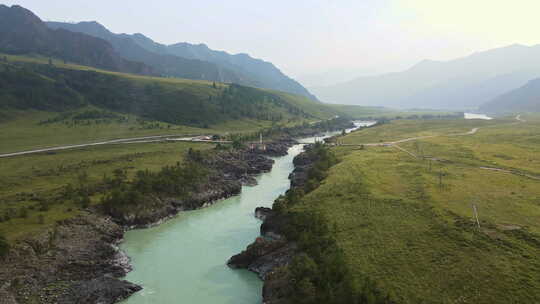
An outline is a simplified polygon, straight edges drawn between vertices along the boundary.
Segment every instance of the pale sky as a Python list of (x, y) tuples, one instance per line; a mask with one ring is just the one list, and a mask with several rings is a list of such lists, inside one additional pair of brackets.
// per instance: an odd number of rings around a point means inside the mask
[(115, 33), (142, 33), (158, 42), (168, 44), (178, 42), (204, 43), (213, 49), (224, 50), (231, 53), (243, 53), (272, 62), (286, 73), (294, 77), (318, 73), (330, 69), (350, 68), (383, 71), (399, 70), (424, 59), (446, 60), (467, 55), (474, 52), (516, 43), (531, 45), (540, 43), (540, 17), (540, 0), (275, 0), (271, 1), (243, 0), (214, 1), (208, 0), (156, 0), (152, 1), (132, 0), (20, 0), (16, 1), (4, 1), (6, 5), (18, 4), (31, 10), (44, 20), (65, 21), (98, 21)]

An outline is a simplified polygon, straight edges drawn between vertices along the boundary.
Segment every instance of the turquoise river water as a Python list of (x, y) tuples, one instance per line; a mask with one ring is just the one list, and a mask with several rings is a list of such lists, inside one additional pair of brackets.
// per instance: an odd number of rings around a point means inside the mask
[[(257, 177), (258, 185), (252, 187), (244, 186), (240, 195), (220, 201), (209, 207), (199, 210), (180, 213), (177, 217), (153, 228), (128, 231), (120, 248), (128, 254), (134, 268), (125, 279), (141, 285), (144, 289), (124, 301), (125, 304), (170, 304), (174, 303), (199, 304), (250, 304), (261, 303), (262, 295), (262, 282), (255, 274), (245, 270), (230, 269), (225, 263), (231, 256), (240, 252), (259, 235), (260, 221), (254, 217), (254, 209), (259, 206), (270, 207), (275, 199), (289, 189), (290, 183), (287, 176), (293, 171), (293, 158), (302, 151), (304, 145), (297, 145), (289, 149), (288, 156), (274, 158), (275, 163), (271, 172), (262, 174)], [(301, 142), (311, 142), (316, 138), (305, 138)], [(358, 127), (369, 123), (358, 123)]]

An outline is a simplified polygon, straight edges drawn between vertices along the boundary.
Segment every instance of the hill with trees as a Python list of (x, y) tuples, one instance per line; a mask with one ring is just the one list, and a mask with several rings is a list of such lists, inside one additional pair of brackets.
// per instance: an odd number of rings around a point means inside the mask
[(89, 106), (109, 111), (136, 115), (144, 119), (160, 121), (173, 124), (207, 128), (213, 125), (235, 120), (248, 119), (273, 122), (286, 121), (292, 119), (304, 119), (319, 120), (334, 117), (337, 112), (319, 103), (304, 97), (232, 84), (139, 76), (96, 70), (89, 70), (85, 67), (62, 64), (30, 62), (30, 58), (25, 62), (13, 56), (0, 56), (3, 60), (0, 64), (0, 108), (4, 114), (12, 110), (35, 110), (61, 112), (71, 111)]

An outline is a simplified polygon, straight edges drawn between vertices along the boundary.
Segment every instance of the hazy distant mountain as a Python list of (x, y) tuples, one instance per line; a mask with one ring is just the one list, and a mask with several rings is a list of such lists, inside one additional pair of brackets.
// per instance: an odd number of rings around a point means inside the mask
[(104, 39), (110, 42), (119, 53), (126, 58), (143, 62), (170, 76), (194, 79), (202, 79), (226, 82), (233, 82), (246, 85), (283, 91), (306, 96), (315, 99), (302, 85), (285, 75), (271, 63), (253, 58), (246, 54), (240, 54), (232, 55), (222, 51), (215, 51), (202, 44), (197, 45), (186, 43), (180, 43), (172, 45), (166, 45), (160, 44), (141, 34), (130, 35), (126, 34), (114, 34), (97, 22), (83, 22), (74, 24), (70, 23), (48, 22), (50, 28), (61, 28), (90, 35)]
[(244, 79), (249, 79), (258, 83), (258, 87), (268, 88), (296, 94), (306, 96), (313, 99), (317, 99), (313, 95), (298, 82), (282, 73), (279, 69), (275, 67), (272, 63), (250, 57), (248, 54), (230, 54), (226, 52), (213, 50), (209, 48), (204, 44), (192, 44), (184, 42), (166, 46), (155, 42), (141, 34), (132, 35), (136, 42), (147, 49), (156, 52), (161, 52), (165, 54), (170, 54), (190, 59), (195, 59), (202, 60), (214, 63), (236, 72), (244, 76)]
[(62, 29), (70, 31), (83, 33), (103, 39), (109, 42), (120, 55), (127, 59), (142, 62), (152, 67), (162, 75), (183, 78), (226, 82), (243, 83), (249, 85), (256, 85), (258, 84), (242, 78), (237, 73), (206, 61), (187, 59), (176, 56), (156, 53), (149, 51), (138, 44), (128, 35), (118, 35), (111, 32), (97, 22), (82, 22), (74, 24), (70, 23), (52, 22), (47, 22), (48, 26), (53, 29)]
[(298, 80), (305, 86), (309, 89), (324, 86), (328, 86), (337, 84), (349, 81), (362, 76), (370, 76), (378, 74), (376, 71), (368, 69), (348, 68), (337, 68), (335, 69), (330, 69), (326, 71), (322, 72), (309, 74), (298, 77)]
[(454, 60), (443, 62), (425, 60), (405, 71), (374, 76), (361, 77), (345, 83), (321, 88), (314, 88), (313, 92), (322, 100), (326, 102), (365, 105), (376, 105), (407, 108), (435, 108), (454, 109), (475, 108), (500, 95), (524, 84), (529, 80), (540, 76), (540, 45), (530, 47), (519, 45), (513, 45), (507, 47), (476, 53), (470, 56)]
[(121, 57), (108, 42), (88, 35), (62, 30), (51, 30), (35, 15), (30, 11), (17, 5), (10, 7), (0, 4), (0, 51), (15, 54), (26, 54), (31, 53), (63, 59), (70, 62), (106, 69), (134, 73), (153, 73), (152, 69), (141, 63), (129, 61)]
[(492, 113), (511, 113), (534, 112), (540, 112), (540, 78), (529, 81), (526, 85), (504, 94), (481, 106), (479, 110), (483, 112)]

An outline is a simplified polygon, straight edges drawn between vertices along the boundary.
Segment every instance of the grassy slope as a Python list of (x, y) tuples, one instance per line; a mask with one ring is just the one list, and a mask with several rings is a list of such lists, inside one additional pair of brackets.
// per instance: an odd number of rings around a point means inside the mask
[[(129, 122), (104, 124), (87, 126), (81, 125), (70, 127), (62, 123), (56, 123), (41, 125), (38, 122), (59, 116), (57, 112), (31, 111), (17, 111), (9, 109), (0, 109), (0, 126), (3, 132), (0, 133), (0, 153), (4, 153), (69, 144), (78, 144), (111, 139), (155, 135), (171, 134), (186, 135), (235, 133), (250, 132), (269, 127), (273, 124), (284, 126), (299, 125), (305, 122), (311, 122), (330, 118), (336, 115), (335, 111), (322, 104), (315, 102), (303, 97), (281, 92), (265, 90), (258, 90), (261, 92), (275, 94), (282, 98), (286, 103), (302, 110), (311, 117), (296, 116), (274, 105), (269, 105), (266, 110), (283, 115), (281, 121), (260, 120), (252, 118), (243, 118), (231, 119), (203, 128), (190, 126), (160, 123), (161, 128), (147, 129), (136, 122), (136, 116), (131, 113)], [(53, 60), (55, 67), (77, 70), (91, 70), (101, 73), (114, 75), (131, 81), (138, 86), (142, 86), (159, 83), (162, 90), (169, 91), (177, 91), (186, 92), (203, 100), (220, 95), (220, 90), (230, 85), (217, 83), (215, 88), (212, 82), (171, 78), (162, 78), (127, 74), (96, 69), (89, 67), (71, 64), (66, 64), (58, 60)], [(16, 62), (44, 64), (48, 63), (48, 58), (36, 56), (20, 56), (6, 55), (8, 62)]]
[(441, 135), (456, 133), (465, 133), (476, 127), (489, 126), (497, 122), (486, 120), (448, 120), (444, 119), (442, 120), (400, 120), (376, 127), (364, 132), (355, 132), (344, 138), (340, 139), (344, 143), (351, 144), (385, 142), (401, 140), (402, 139), (415, 137)]
[[(33, 208), (28, 211), (28, 218), (18, 218), (5, 222), (0, 222), (0, 228), (11, 241), (17, 239), (27, 234), (45, 227), (38, 223), (38, 216), (42, 214), (45, 218), (45, 225), (51, 225), (57, 220), (71, 217), (77, 214), (80, 208), (70, 201), (54, 202), (49, 211), (43, 212), (38, 211), (38, 202), (32, 197), (45, 199), (58, 192), (68, 183), (77, 184), (79, 175), (85, 172), (88, 176), (86, 183), (91, 184), (98, 183), (104, 175), (112, 176), (112, 172), (116, 169), (125, 169), (130, 177), (138, 170), (147, 170), (156, 171), (166, 165), (173, 165), (177, 162), (182, 160), (184, 155), (189, 148), (198, 149), (210, 149), (214, 145), (190, 143), (148, 143), (144, 144), (110, 145), (72, 150), (67, 150), (52, 154), (36, 154), (4, 159), (0, 160), (0, 216), (4, 216), (9, 209), (20, 212), (21, 208)], [(97, 203), (98, 197), (93, 198)]]
[(271, 92), (285, 99), (290, 103), (300, 108), (305, 109), (309, 113), (321, 119), (327, 119), (332, 117), (335, 115), (340, 115), (344, 116), (344, 113), (335, 109), (328, 104), (326, 104), (315, 102), (304, 96), (290, 94), (282, 92), (268, 90)]
[[(53, 63), (56, 67), (76, 70), (93, 71), (117, 76), (135, 81), (141, 84), (145, 84), (158, 83), (176, 89), (186, 90), (195, 95), (206, 98), (210, 95), (215, 96), (216, 90), (209, 90), (215, 83), (218, 89), (228, 87), (228, 84), (211, 82), (202, 80), (196, 80), (176, 78), (168, 78), (129, 74), (111, 71), (103, 70), (91, 67), (78, 65), (69, 63), (63, 63), (63, 61), (54, 59)], [(309, 114), (320, 119), (327, 119), (333, 117), (337, 111), (325, 104), (315, 102), (306, 97), (278, 91), (263, 89), (258, 90), (275, 94), (283, 98), (290, 104), (295, 105), (302, 109)], [(41, 56), (24, 56), (8, 55), (0, 53), (0, 57), (6, 57), (9, 62), (22, 62), (42, 64), (48, 64), (49, 59)]]
[[(196, 80), (177, 78), (170, 78), (156, 77), (141, 75), (130, 74), (118, 72), (99, 69), (97, 68), (69, 63), (65, 63), (61, 60), (53, 59), (53, 64), (58, 67), (62, 68), (97, 72), (124, 77), (134, 80), (144, 82), (150, 82), (157, 81), (161, 83), (172, 84), (187, 88), (199, 87), (206, 97), (208, 93), (204, 89), (212, 85), (212, 82), (201, 80)], [(49, 58), (38, 55), (31, 56), (27, 55), (21, 56), (4, 54), (0, 53), (0, 57), (6, 57), (9, 62), (21, 62), (43, 64), (48, 64)], [(217, 83), (217, 85), (224, 86), (224, 84)]]
[[(361, 143), (382, 140), (386, 141), (426, 134), (458, 133), (477, 125), (483, 127), (475, 135), (459, 137), (438, 137), (400, 145), (410, 151), (445, 159), (445, 163), (433, 163), (430, 172), (429, 162), (416, 159), (392, 147), (374, 147), (363, 150), (350, 147), (334, 148), (344, 161), (333, 168), (322, 186), (307, 196), (301, 208), (314, 208), (322, 212), (331, 223), (337, 227), (337, 240), (345, 251), (349, 266), (358, 274), (365, 274), (374, 279), (385, 289), (393, 292), (402, 303), (534, 303), (540, 299), (540, 264), (540, 181), (511, 174), (481, 170), (478, 166), (502, 166), (540, 175), (538, 154), (540, 127), (540, 117), (529, 117), (527, 123), (516, 123), (510, 120), (486, 121), (397, 121), (387, 125), (361, 131), (345, 137), (344, 141)], [(482, 228), (480, 233), (473, 222), (472, 202), (478, 207)], [(444, 171), (443, 186), (439, 186), (439, 170)]]

